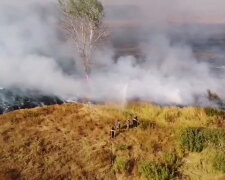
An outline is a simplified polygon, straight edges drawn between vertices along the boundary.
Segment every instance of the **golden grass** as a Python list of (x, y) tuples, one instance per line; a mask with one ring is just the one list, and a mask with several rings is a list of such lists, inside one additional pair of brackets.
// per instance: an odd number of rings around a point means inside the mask
[[(202, 127), (225, 128), (219, 123), (225, 117), (223, 113), (210, 113), (204, 109), (200, 108), (163, 108), (147, 104), (131, 104), (127, 107), (123, 109), (110, 105), (96, 105), (67, 104), (59, 106), (60, 105), (17, 111), (0, 116), (0, 179), (13, 179), (21, 177), (21, 179), (91, 179), (138, 179), (143, 178), (138, 170), (139, 164), (146, 160), (153, 161), (160, 161), (164, 152), (173, 152), (178, 153), (179, 149), (177, 143), (177, 135), (180, 129), (187, 127)], [(109, 137), (109, 130), (116, 120), (120, 120), (125, 124), (127, 118), (130, 118), (136, 114), (141, 121), (154, 123), (154, 126), (150, 126), (145, 129), (140, 127), (136, 129), (124, 130), (112, 141)], [(115, 161), (125, 158), (133, 163), (128, 173), (119, 173), (113, 169)], [(191, 154), (183, 164), (186, 168), (185, 175), (193, 177), (190, 173), (192, 166), (192, 158)], [(199, 173), (205, 173), (205, 169), (199, 169)], [(218, 177), (223, 176), (218, 173)], [(194, 165), (197, 163), (193, 160)]]

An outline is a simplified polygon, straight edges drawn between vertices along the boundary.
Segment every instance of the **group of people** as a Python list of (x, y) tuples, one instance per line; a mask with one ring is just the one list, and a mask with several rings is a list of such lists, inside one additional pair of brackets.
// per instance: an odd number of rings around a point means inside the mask
[[(115, 125), (113, 126), (112, 127), (110, 131), (110, 136), (112, 139), (116, 137), (119, 132), (120, 132), (122, 128), (121, 123), (120, 121), (116, 121)], [(132, 120), (128, 119), (126, 122), (126, 126), (125, 126), (128, 131), (130, 128), (137, 128), (139, 124), (139, 120), (137, 116), (135, 116)]]

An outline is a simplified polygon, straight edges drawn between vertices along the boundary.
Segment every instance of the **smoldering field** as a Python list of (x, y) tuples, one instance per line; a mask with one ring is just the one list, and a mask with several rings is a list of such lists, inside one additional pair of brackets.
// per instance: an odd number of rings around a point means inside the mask
[[(200, 11), (203, 20), (191, 21), (193, 13), (198, 11), (192, 10), (190, 6), (175, 9), (167, 3), (159, 2), (151, 14), (153, 2), (148, 10), (144, 4), (134, 2), (128, 9), (126, 4), (106, 5), (106, 15), (105, 20), (109, 26), (111, 35), (108, 41), (97, 49), (92, 59), (91, 81), (86, 82), (82, 66), (70, 40), (64, 33), (61, 24), (60, 11), (56, 0), (37, 0), (11, 1), (1, 0), (0, 7), (0, 87), (7, 88), (15, 88), (37, 90), (44, 93), (57, 95), (66, 99), (75, 99), (86, 98), (96, 101), (115, 101), (125, 103), (130, 100), (148, 101), (160, 104), (173, 105), (218, 106), (207, 99), (207, 89), (217, 93), (221, 99), (225, 99), (224, 89), (225, 85), (225, 72), (223, 68), (225, 64), (225, 25), (216, 23), (201, 23), (206, 19), (216, 19), (210, 14), (206, 14)], [(161, 17), (160, 5), (167, 6), (167, 11)], [(222, 12), (220, 1), (217, 0), (218, 10)], [(185, 19), (180, 18), (182, 11)], [(219, 14), (222, 18), (224, 14)]]

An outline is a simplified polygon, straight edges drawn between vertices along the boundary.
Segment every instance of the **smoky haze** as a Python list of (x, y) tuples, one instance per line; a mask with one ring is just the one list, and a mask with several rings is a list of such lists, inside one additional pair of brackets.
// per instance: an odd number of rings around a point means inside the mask
[[(224, 22), (225, 14), (225, 4), (224, 0), (186, 0), (166, 0), (168, 1), (160, 0), (155, 1), (153, 0), (144, 0), (140, 1), (136, 0), (116, 0), (112, 1), (108, 0), (101, 0), (105, 6), (128, 7), (125, 11), (128, 11), (130, 7), (134, 6), (139, 9), (139, 14), (145, 15), (148, 19), (148, 25), (150, 21), (158, 23), (160, 22), (164, 23), (167, 21), (173, 21), (180, 20), (180, 23), (189, 23), (187, 22), (194, 23), (201, 21), (207, 23), (220, 23)], [(107, 15), (118, 16), (118, 14), (112, 13), (109, 11)], [(136, 14), (138, 10), (132, 12)]]
[[(197, 1), (191, 0), (180, 1), (176, 0), (160, 1), (147, 0), (141, 1), (110, 1), (102, 0), (105, 7), (105, 21), (110, 27), (112, 32), (110, 40), (104, 48), (100, 47), (93, 57), (91, 81), (87, 83), (84, 78), (83, 70), (69, 38), (65, 36), (60, 23), (61, 14), (56, 0), (16, 0), (12, 1), (0, 0), (0, 86), (6, 88), (18, 87), (24, 89), (33, 89), (67, 98), (72, 98), (76, 99), (86, 97), (99, 101), (119, 101), (124, 103), (128, 100), (136, 99), (163, 104), (196, 105), (207, 106), (214, 106), (207, 99), (207, 88), (217, 93), (221, 98), (225, 98), (223, 91), (225, 87), (224, 72), (216, 73), (211, 67), (223, 66), (225, 56), (222, 52), (225, 43), (219, 46), (214, 46), (205, 52), (204, 48), (199, 48), (198, 38), (206, 47), (212, 37), (222, 38), (225, 33), (223, 22), (225, 18), (225, 8), (223, 0), (201, 0)], [(218, 64), (214, 64), (208, 57), (212, 55)], [(197, 51), (196, 44), (193, 40), (197, 41)]]

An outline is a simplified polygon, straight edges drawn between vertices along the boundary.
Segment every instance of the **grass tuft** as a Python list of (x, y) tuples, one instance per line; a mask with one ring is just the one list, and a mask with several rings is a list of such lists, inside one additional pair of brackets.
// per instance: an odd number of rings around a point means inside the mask
[(221, 171), (221, 172), (225, 173), (225, 152), (223, 151), (219, 152), (215, 155), (215, 156), (213, 160), (213, 167), (217, 170)]

